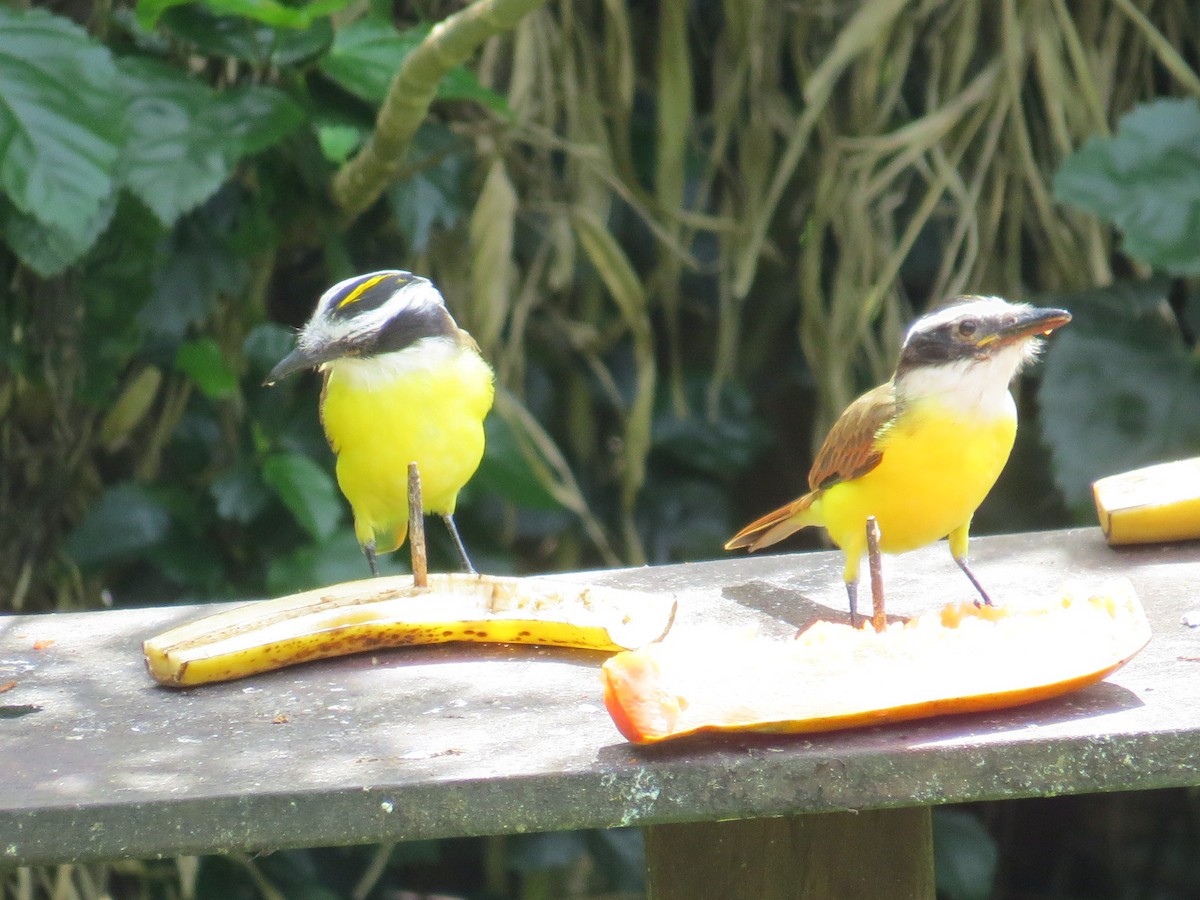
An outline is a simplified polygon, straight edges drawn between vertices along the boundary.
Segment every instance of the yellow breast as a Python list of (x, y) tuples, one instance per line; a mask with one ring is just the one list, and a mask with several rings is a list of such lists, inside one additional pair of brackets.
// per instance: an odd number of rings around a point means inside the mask
[(352, 506), (360, 540), (374, 532), (401, 531), (407, 520), (407, 468), (410, 461), (418, 463), (425, 511), (438, 514), (453, 513), (458, 493), (478, 468), (484, 449), (483, 421), (493, 401), (492, 370), (470, 346), (446, 338), (429, 338), (399, 352), (361, 359), (343, 359), (329, 364), (322, 406), (323, 427), (337, 456), (337, 482)]
[(880, 525), (882, 550), (895, 554), (927, 545), (968, 522), (994, 484), (1007, 460), (1015, 439), (1016, 413), (1010, 406), (989, 417), (964, 416), (961, 410), (948, 409), (935, 402), (918, 403), (907, 409), (878, 440), (883, 453), (879, 466), (857, 479), (839, 484), (824, 491), (820, 500), (821, 514), (832, 539), (850, 555), (860, 555), (865, 544), (865, 520), (873, 514)]

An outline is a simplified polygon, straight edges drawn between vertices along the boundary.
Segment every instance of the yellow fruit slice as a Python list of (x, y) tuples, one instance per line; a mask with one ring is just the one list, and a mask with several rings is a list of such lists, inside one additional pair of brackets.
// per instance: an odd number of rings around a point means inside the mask
[(932, 716), (1016, 706), (1056, 696), (1100, 680), (1134, 656), (1150, 640), (1150, 627), (1132, 585), (1120, 578), (1091, 591), (1070, 589), (1061, 601), (1043, 606), (976, 607), (972, 604), (956, 604), (889, 627), (883, 632), (820, 620), (791, 641), (674, 633), (663, 641), (609, 658), (602, 669), (606, 705), (618, 729), (634, 743), (652, 743), (701, 731), (817, 732)]
[(227, 610), (169, 630), (143, 642), (149, 674), (161, 684), (180, 687), (234, 679), (302, 662), (379, 648), (460, 641), (536, 644), (614, 652), (658, 640), (669, 628), (675, 608), (671, 597), (549, 580), (458, 574), (431, 574), (427, 588), (414, 588), (411, 577), (401, 576), (354, 581)]
[(1093, 494), (1100, 524), (1109, 543), (1114, 545), (1174, 541), (1200, 538), (1200, 457), (1155, 465), (1099, 479), (1093, 485)]

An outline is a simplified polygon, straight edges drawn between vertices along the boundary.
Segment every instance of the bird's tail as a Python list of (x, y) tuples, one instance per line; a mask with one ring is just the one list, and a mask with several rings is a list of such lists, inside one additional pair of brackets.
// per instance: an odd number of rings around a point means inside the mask
[(811, 492), (765, 515), (746, 526), (724, 545), (727, 550), (748, 548), (751, 552), (773, 544), (807, 526), (821, 524), (818, 512), (813, 506), (819, 495), (818, 492)]

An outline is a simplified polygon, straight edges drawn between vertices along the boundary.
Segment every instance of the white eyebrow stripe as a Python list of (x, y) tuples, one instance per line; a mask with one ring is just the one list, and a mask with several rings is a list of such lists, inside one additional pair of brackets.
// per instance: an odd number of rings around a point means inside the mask
[(914, 333), (931, 331), (947, 324), (965, 315), (973, 315), (983, 318), (994, 316), (1025, 313), (1033, 309), (1030, 305), (1022, 303), (1011, 303), (999, 297), (988, 296), (973, 298), (965, 302), (953, 304), (928, 313), (915, 321), (906, 333), (904, 344)]

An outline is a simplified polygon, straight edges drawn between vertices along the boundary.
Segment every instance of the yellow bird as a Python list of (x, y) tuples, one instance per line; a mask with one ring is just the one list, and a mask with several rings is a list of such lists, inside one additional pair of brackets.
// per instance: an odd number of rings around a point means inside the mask
[(349, 278), (328, 289), (319, 300), (314, 314), (298, 335), (297, 347), (268, 374), (267, 385), (303, 369), (318, 368), (324, 379), (319, 409), (325, 434), (337, 458), (336, 469), (339, 486), (352, 507), (355, 532), (373, 574), (378, 574), (376, 555), (402, 546), (408, 531), (408, 463), (418, 463), (424, 511), (442, 516), (465, 569), (474, 572), (453, 519), (459, 492), (477, 470), (485, 445), (483, 421), (493, 402), (493, 371), (479, 354), (476, 342), (453, 320), (440, 293), (428, 279), (401, 270), (387, 270)]
[(1017, 411), (1008, 386), (1018, 372), (1036, 357), (1039, 339), (1072, 319), (1066, 310), (1037, 308), (992, 297), (967, 296), (926, 315), (912, 324), (904, 339), (897, 368), (891, 380), (862, 395), (843, 412), (824, 441), (809, 473), (809, 493), (747, 525), (726, 544), (726, 549), (760, 550), (808, 526), (823, 526), (845, 555), (844, 575), (852, 623), (857, 620), (857, 588), (861, 560), (866, 548), (866, 520), (873, 515), (879, 526), (881, 551), (900, 554), (948, 536), (951, 555), (988, 605), (991, 600), (967, 564), (969, 527), (974, 513), (996, 481), (1009, 456), (1016, 435)]

